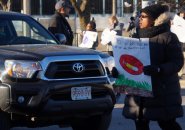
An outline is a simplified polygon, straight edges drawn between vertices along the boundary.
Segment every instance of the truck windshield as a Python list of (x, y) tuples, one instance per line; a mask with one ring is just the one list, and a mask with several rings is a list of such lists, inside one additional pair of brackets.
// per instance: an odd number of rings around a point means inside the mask
[(42, 27), (37, 22), (32, 19), (5, 19), (7, 20), (4, 19), (0, 20), (0, 45), (8, 45), (25, 44), (57, 44), (56, 40)]

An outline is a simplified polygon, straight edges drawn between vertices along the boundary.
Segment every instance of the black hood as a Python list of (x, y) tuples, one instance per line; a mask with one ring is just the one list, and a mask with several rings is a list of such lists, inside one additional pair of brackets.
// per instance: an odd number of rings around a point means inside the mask
[(1, 57), (6, 58), (12, 59), (27, 60), (41, 60), (46, 57), (53, 56), (77, 55), (94, 55), (99, 54), (101, 53), (90, 49), (85, 49), (71, 46), (59, 45), (13, 45), (9, 46), (7, 45), (5, 46), (0, 46)]

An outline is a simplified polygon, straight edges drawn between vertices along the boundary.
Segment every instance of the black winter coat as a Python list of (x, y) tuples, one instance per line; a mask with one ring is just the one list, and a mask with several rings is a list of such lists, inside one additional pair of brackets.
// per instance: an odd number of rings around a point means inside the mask
[(151, 120), (167, 120), (172, 119), (183, 116), (183, 109), (181, 105), (182, 101), (180, 91), (180, 85), (178, 75), (178, 73), (182, 67), (184, 61), (181, 46), (178, 39), (176, 35), (171, 32), (168, 24), (161, 24), (163, 25), (156, 26), (146, 29), (139, 29), (139, 38), (149, 38), (150, 53), (151, 61), (151, 65), (155, 65), (160, 67), (161, 71), (159, 75), (153, 76), (151, 77), (154, 97), (151, 98), (128, 95), (125, 98), (125, 105), (123, 109), (123, 114), (126, 118), (137, 119), (142, 112), (144, 119)]
[(51, 17), (51, 18), (49, 22), (49, 25), (48, 30), (54, 34), (59, 33), (61, 33), (65, 35), (66, 37), (66, 41), (67, 39), (66, 45), (68, 45), (72, 46), (73, 40), (73, 33), (71, 28), (68, 22), (63, 15), (57, 12)]

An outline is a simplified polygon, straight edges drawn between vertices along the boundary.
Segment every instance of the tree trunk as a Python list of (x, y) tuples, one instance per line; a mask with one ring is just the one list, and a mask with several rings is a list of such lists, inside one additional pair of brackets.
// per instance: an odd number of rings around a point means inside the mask
[(73, 6), (79, 17), (80, 23), (80, 28), (81, 30), (85, 30), (87, 24), (90, 20), (90, 13), (91, 15), (90, 8), (90, 0), (76, 0), (78, 1), (74, 0), (70, 0)]
[(82, 15), (84, 16), (79, 16), (80, 22), (80, 26), (81, 30), (85, 30), (86, 26), (90, 20), (90, 15)]
[(11, 6), (12, 0), (0, 0), (0, 5), (4, 11), (10, 11), (11, 10)]

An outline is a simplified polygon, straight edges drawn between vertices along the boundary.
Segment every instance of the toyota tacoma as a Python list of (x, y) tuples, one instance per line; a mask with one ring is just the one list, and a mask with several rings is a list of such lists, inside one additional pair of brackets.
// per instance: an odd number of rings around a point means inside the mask
[(51, 125), (58, 125), (65, 128), (68, 125), (72, 126), (73, 130), (107, 130), (111, 120), (111, 115), (115, 102), (115, 97), (111, 83), (111, 69), (114, 65), (114, 61), (113, 58), (106, 54), (94, 50), (62, 45), (56, 37), (30, 16), (13, 12), (6, 12), (0, 11), (0, 130), (9, 130), (13, 127), (41, 127)]

